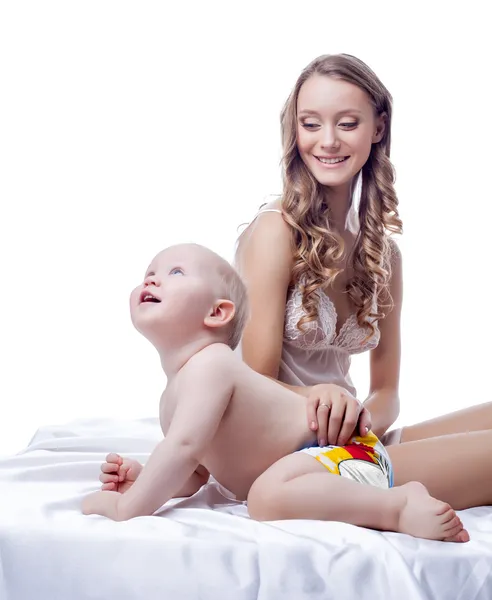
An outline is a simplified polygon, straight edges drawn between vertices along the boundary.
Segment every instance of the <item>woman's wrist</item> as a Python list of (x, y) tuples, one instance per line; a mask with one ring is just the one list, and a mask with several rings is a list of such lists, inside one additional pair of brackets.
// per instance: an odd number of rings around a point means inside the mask
[(371, 393), (364, 403), (364, 406), (371, 412), (372, 430), (376, 436), (380, 437), (391, 427), (398, 417), (400, 405), (398, 391), (394, 390), (381, 389)]

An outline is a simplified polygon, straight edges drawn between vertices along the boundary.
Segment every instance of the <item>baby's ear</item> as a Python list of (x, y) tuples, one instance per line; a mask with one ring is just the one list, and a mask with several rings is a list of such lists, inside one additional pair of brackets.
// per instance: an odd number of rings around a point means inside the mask
[(219, 299), (213, 305), (209, 313), (204, 320), (204, 324), (209, 327), (221, 327), (227, 325), (233, 318), (235, 314), (235, 305), (231, 300)]

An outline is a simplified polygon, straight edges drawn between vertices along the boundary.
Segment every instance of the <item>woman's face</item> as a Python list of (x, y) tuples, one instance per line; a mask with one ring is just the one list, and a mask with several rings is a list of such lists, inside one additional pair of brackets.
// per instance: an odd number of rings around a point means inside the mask
[(374, 108), (365, 92), (357, 86), (347, 82), (322, 75), (313, 75), (301, 86), (297, 103), (297, 144), (300, 155), (306, 166), (319, 183), (326, 186), (335, 187), (347, 185), (368, 160), (372, 144), (380, 141), (384, 132), (385, 118), (376, 116)]

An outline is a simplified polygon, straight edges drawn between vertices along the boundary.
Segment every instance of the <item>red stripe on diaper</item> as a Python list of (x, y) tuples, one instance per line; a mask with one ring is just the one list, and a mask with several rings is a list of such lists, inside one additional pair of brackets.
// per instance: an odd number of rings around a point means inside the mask
[(348, 452), (349, 452), (354, 459), (365, 460), (365, 461), (375, 463), (376, 461), (374, 455), (374, 449), (368, 446), (361, 444), (349, 444), (343, 447)]

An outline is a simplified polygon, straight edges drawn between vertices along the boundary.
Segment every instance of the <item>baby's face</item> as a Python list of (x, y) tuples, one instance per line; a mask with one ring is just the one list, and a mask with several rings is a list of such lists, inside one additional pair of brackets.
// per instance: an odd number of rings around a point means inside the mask
[(171, 337), (179, 341), (180, 334), (193, 333), (194, 328), (198, 332), (207, 314), (216, 299), (214, 281), (214, 274), (210, 259), (201, 247), (189, 245), (182, 245), (169, 248), (158, 254), (150, 264), (142, 283), (134, 289), (129, 300), (132, 320), (136, 328), (151, 341), (157, 343), (162, 339)]

